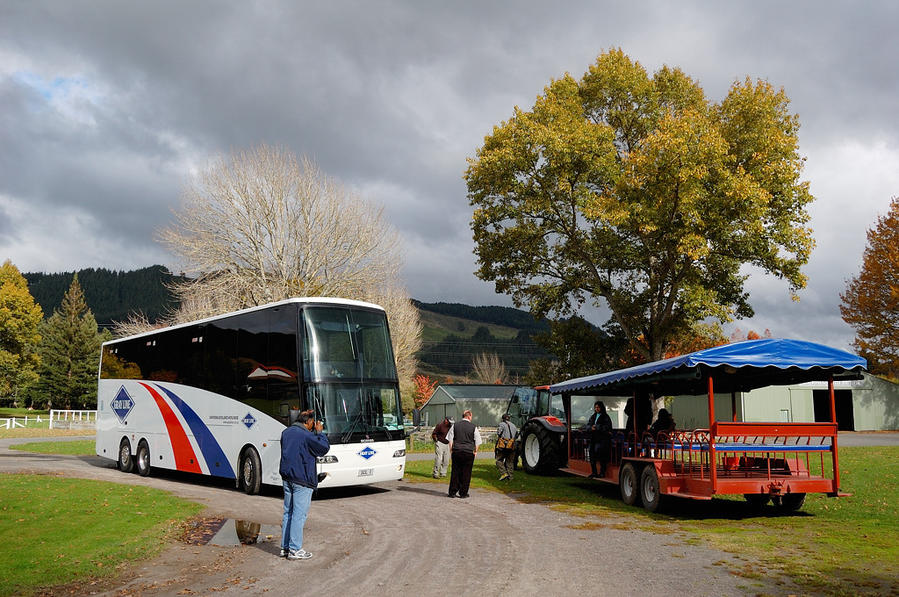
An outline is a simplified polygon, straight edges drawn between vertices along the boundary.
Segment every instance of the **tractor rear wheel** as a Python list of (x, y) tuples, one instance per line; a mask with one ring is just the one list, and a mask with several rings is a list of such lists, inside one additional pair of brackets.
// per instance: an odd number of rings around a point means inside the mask
[(531, 422), (525, 425), (522, 434), (522, 448), (521, 453), (523, 469), (527, 472), (533, 474), (552, 474), (560, 465), (561, 448), (556, 434), (549, 431), (539, 424)]

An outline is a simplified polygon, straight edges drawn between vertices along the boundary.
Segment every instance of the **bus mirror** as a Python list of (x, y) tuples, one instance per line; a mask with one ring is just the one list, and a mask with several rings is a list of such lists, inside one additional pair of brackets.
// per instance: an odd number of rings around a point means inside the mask
[(419, 408), (413, 408), (412, 414), (413, 426), (418, 427), (421, 425), (421, 412)]

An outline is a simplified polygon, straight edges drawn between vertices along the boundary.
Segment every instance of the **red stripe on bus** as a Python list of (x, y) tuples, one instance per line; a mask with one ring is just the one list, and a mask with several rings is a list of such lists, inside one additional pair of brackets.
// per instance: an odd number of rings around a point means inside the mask
[(171, 408), (154, 388), (142, 382), (138, 382), (151, 394), (163, 417), (174, 454), (176, 469), (180, 471), (202, 473), (200, 466), (186, 433)]

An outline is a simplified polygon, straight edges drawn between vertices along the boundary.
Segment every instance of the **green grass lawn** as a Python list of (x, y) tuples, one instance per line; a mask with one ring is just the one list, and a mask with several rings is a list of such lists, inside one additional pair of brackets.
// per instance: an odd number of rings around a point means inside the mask
[[(842, 490), (852, 493), (851, 497), (835, 499), (818, 494), (810, 495), (801, 511), (783, 515), (771, 505), (754, 514), (741, 497), (728, 497), (705, 502), (675, 499), (663, 503), (663, 511), (650, 514), (641, 509), (626, 506), (620, 501), (618, 488), (570, 476), (540, 477), (518, 472), (510, 483), (500, 483), (493, 461), (476, 461), (471, 486), (512, 493), (519, 500), (547, 503), (555, 508), (587, 518), (584, 528), (638, 528), (661, 534), (679, 533), (689, 542), (701, 543), (735, 555), (740, 563), (732, 572), (748, 579), (768, 577), (789, 579), (798, 584), (803, 592), (834, 595), (899, 594), (899, 447), (851, 448), (840, 449)], [(407, 461), (406, 478), (411, 481), (438, 482), (431, 478), (432, 461)], [(612, 523), (594, 520), (610, 514), (616, 515)]]
[(29, 410), (26, 408), (0, 407), (0, 418), (6, 418), (10, 417), (23, 418), (26, 416), (30, 417), (35, 417), (39, 415), (45, 419), (49, 417), (49, 411), (45, 410)]
[(163, 491), (96, 481), (63, 478), (45, 475), (1, 474), (0, 479), (0, 595), (29, 594), (39, 589), (76, 582), (82, 583), (117, 574), (133, 560), (152, 557), (166, 545), (165, 539), (180, 521), (199, 512), (203, 506), (173, 496)]
[(95, 455), (95, 440), (90, 440), (78, 440), (55, 442), (32, 442), (12, 445), (9, 449), (48, 454), (77, 455)]

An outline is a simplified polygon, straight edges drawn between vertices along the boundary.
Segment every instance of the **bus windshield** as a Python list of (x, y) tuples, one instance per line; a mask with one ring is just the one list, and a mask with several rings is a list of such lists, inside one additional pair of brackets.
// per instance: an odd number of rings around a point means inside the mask
[(307, 307), (303, 312), (305, 335), (303, 355), (304, 378), (309, 381), (329, 380), (334, 381), (396, 380), (396, 373), (385, 313), (325, 307)]
[(333, 440), (342, 443), (357, 441), (362, 437), (378, 440), (402, 438), (403, 428), (399, 399), (395, 384), (323, 383), (307, 385), (307, 401), (324, 421), (324, 431)]

